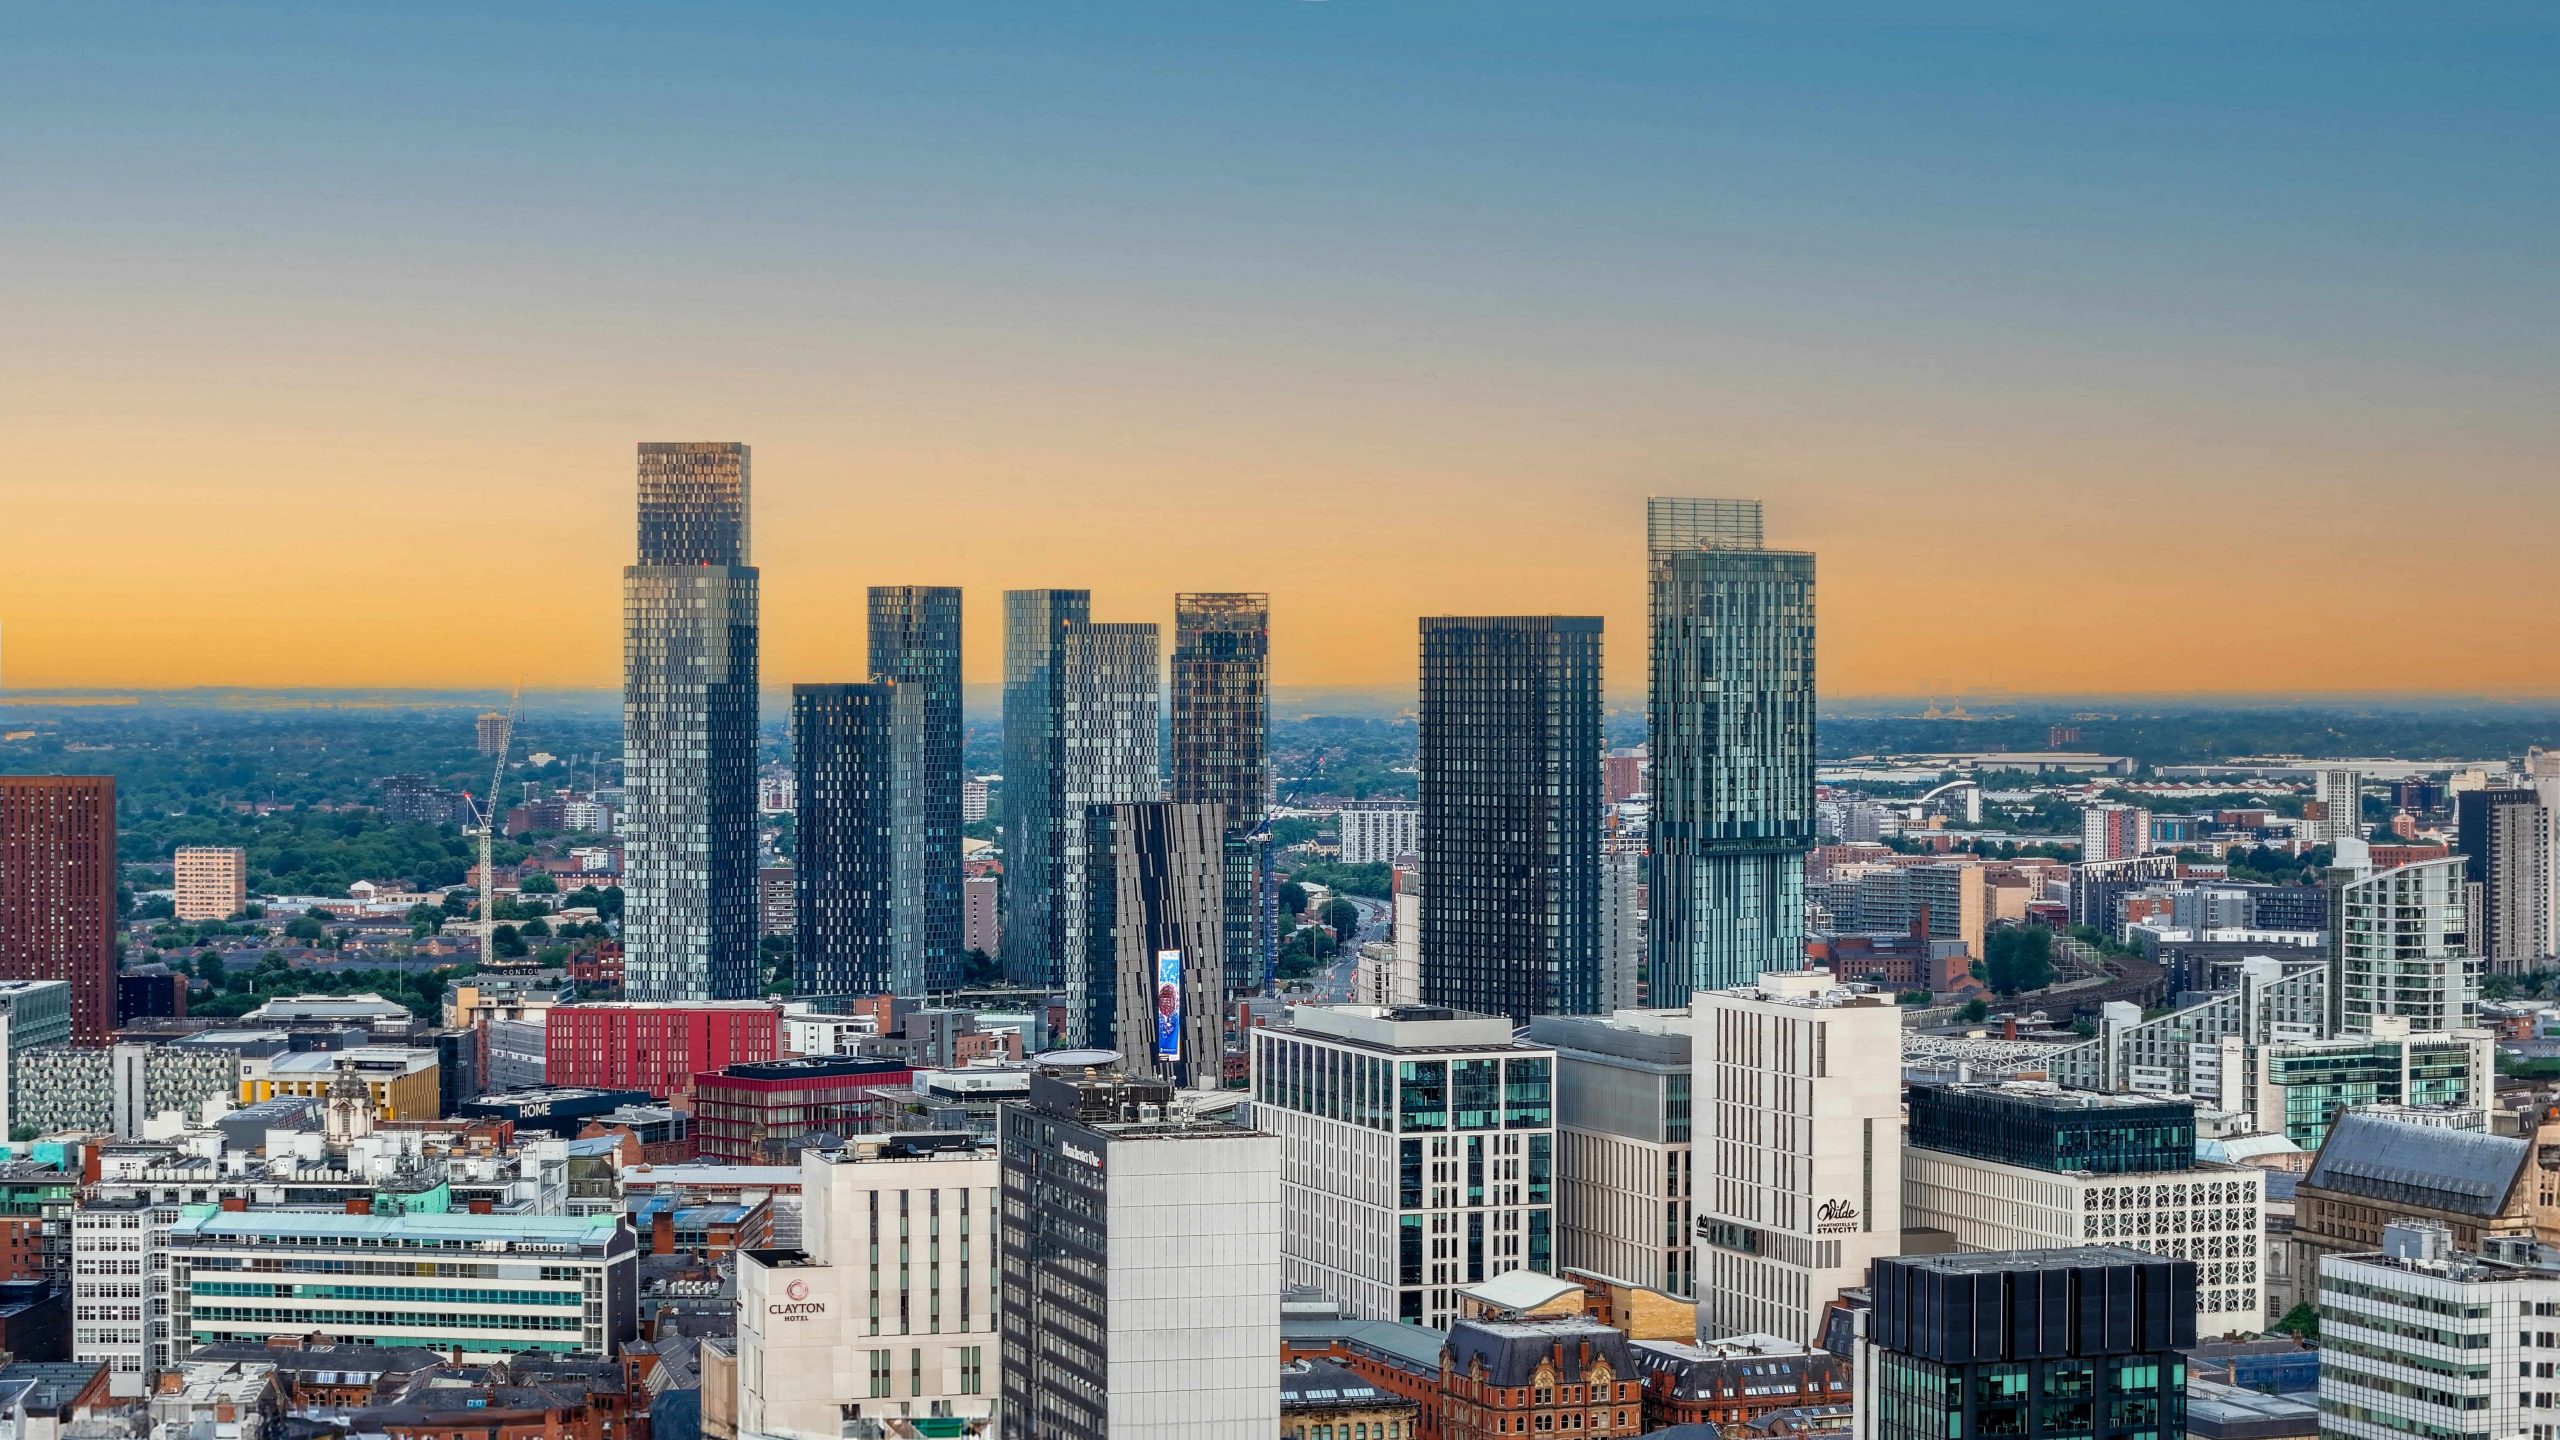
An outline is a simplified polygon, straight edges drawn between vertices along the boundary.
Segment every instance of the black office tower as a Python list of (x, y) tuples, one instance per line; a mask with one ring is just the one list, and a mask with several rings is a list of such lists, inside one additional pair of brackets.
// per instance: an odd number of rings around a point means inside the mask
[(1423, 850), (1421, 998), (1425, 1004), (1507, 1015), (1520, 1023), (1538, 1014), (1591, 1013), (1599, 1008), (1599, 865), (1603, 804), (1601, 752), (1602, 621), (1597, 617), (1522, 616), (1518, 617), (1431, 617), (1421, 620), (1420, 815)]
[(962, 593), (957, 587), (883, 586), (869, 589), (868, 643), (870, 678), (920, 690), (920, 751), (909, 828), (892, 835), (892, 844), (917, 849), (922, 912), (915, 925), (925, 992), (940, 993), (957, 987), (962, 954), (961, 798), (963, 729), (961, 667)]
[(2196, 1265), (2122, 1246), (1881, 1258), (1872, 1269), (1873, 1308), (1857, 1350), (1857, 1433), (1866, 1440), (1929, 1440), (1996, 1435), (2032, 1440), (2169, 1440), (2186, 1435), (2184, 1350), (2195, 1345)]

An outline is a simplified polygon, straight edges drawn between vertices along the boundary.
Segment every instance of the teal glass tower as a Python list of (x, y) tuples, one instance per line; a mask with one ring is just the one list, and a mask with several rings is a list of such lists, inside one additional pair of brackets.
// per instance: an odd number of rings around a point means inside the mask
[(1815, 722), (1814, 556), (1763, 548), (1759, 502), (1656, 497), (1648, 501), (1650, 620), (1649, 717), (1653, 796), (1647, 1004), (1657, 1007), (1685, 1006), (1692, 991), (1749, 983), (1764, 971), (1803, 969), (1804, 860), (1814, 840), (1813, 781)]

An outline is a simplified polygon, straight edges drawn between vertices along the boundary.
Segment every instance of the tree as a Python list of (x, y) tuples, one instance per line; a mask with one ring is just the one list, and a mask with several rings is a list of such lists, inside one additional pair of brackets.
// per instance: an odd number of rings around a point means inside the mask
[(505, 958), (523, 957), (529, 953), (529, 947), (520, 932), (512, 924), (497, 924), (491, 934), (493, 952), (496, 957)]
[(441, 907), (446, 915), (456, 917), (468, 914), (475, 907), (476, 899), (472, 892), (464, 889), (453, 889), (445, 892), (441, 899)]
[(519, 892), (525, 894), (554, 894), (559, 893), (558, 883), (549, 874), (535, 873), (523, 876), (519, 881)]
[(1977, 997), (1969, 1001), (1958, 1011), (1958, 1017), (1962, 1022), (1970, 1024), (1983, 1022), (1989, 1017), (1989, 1009), (1986, 1003)]
[(282, 933), (288, 938), (314, 944), (324, 941), (327, 934), (325, 924), (307, 913), (296, 917), (286, 923)]
[(971, 949), (963, 959), (962, 984), (969, 987), (991, 986), (1000, 983), (1003, 978), (1001, 966), (983, 949)]
[(2296, 1302), (2274, 1326), (2270, 1327), (2271, 1333), (2290, 1333), (2306, 1340), (2317, 1341), (2319, 1332), (2318, 1310), (2308, 1302)]
[(2051, 932), (2040, 926), (2004, 926), (1992, 931), (1985, 941), (1984, 982), (2004, 997), (2044, 988), (2052, 981)]
[(1298, 916), (1306, 911), (1310, 897), (1304, 886), (1293, 880), (1281, 883), (1278, 890), (1278, 901), (1280, 913), (1285, 916)]
[(1332, 929), (1338, 939), (1347, 940), (1358, 934), (1362, 916), (1359, 907), (1346, 899), (1336, 898), (1327, 901), (1323, 907), (1320, 917), (1323, 924)]
[(155, 919), (165, 919), (174, 918), (174, 899), (167, 895), (152, 895), (139, 901), (134, 912), (136, 918)]
[[(219, 989), (223, 982), (226, 965), (221, 955), (213, 952), (205, 952), (194, 958), (193, 973), (204, 980), (211, 987)], [(173, 964), (172, 969), (178, 968)]]

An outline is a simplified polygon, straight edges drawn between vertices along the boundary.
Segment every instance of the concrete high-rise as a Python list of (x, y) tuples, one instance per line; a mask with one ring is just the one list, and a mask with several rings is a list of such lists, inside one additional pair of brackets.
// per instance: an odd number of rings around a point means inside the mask
[(1216, 1087), (1222, 1081), (1226, 964), (1224, 807), (1215, 805), (1154, 802), (1088, 808), (1087, 954), (1067, 995), (1070, 1044), (1118, 1051), (1129, 1073), (1154, 1073), (1184, 1087)]
[(921, 913), (913, 922), (922, 959), (924, 990), (937, 993), (956, 987), (964, 946), (961, 856), (963, 711), (960, 654), (962, 639), (962, 591), (956, 587), (880, 586), (869, 589), (868, 659), (871, 679), (921, 691), (921, 710), (912, 811), (890, 837), (893, 848), (914, 851), (921, 893)]
[(925, 744), (927, 687), (918, 683), (795, 685), (792, 694), (792, 739), (797, 797), (794, 937), (795, 993), (805, 996), (923, 995), (938, 971), (924, 935), (928, 914), (920, 796)]
[(1218, 804), (1226, 810), (1225, 981), (1231, 994), (1255, 989), (1269, 983), (1275, 948), (1272, 869), (1266, 822), (1271, 780), (1269, 756), (1269, 604), (1267, 595), (1244, 593), (1184, 593), (1176, 596), (1176, 639), (1170, 667), (1170, 799), (1181, 804)]
[(1164, 1081), (1109, 1072), (1096, 1052), (1066, 1051), (1034, 1065), (1027, 1102), (1001, 1106), (998, 1304), (1001, 1398), (1007, 1433), (1053, 1440), (1267, 1440), (1280, 1433), (1277, 1351), (1280, 1341), (1281, 1145), (1272, 1137), (1190, 1114)]
[(1062, 766), (1059, 790), (1066, 820), (1056, 898), (1062, 942), (1063, 983), (1071, 996), (1086, 993), (1101, 980), (1087, 972), (1096, 942), (1093, 926), (1096, 883), (1108, 878), (1107, 857), (1096, 860), (1092, 824), (1097, 809), (1158, 801), (1162, 793), (1159, 765), (1159, 630), (1152, 624), (1099, 624), (1078, 622), (1066, 626), (1059, 690)]
[(1899, 1251), (1902, 1227), (1902, 1081), (1898, 1008), (1874, 995), (1851, 994), (1823, 970), (1764, 974), (1758, 985), (1695, 993), (1691, 1112), (1694, 1116), (1696, 1277), (1701, 1339), (1762, 1332), (1803, 1343), (1813, 1339), (1824, 1309), (1842, 1289), (1864, 1283), (1871, 1260)]
[(174, 915), (179, 921), (226, 920), (241, 911), (246, 903), (247, 860), (245, 850), (239, 847), (209, 846), (178, 846), (173, 857)]
[(626, 994), (641, 1002), (742, 997), (757, 993), (757, 843), (755, 782), (758, 706), (758, 577), (750, 551), (750, 451), (744, 443), (643, 443), (639, 448), (638, 555), (624, 573), (625, 691)]
[(2350, 838), (2339, 844), (2338, 864), (2326, 876), (2330, 902), (2327, 928), (2333, 1030), (2348, 1035), (2438, 1034), (2477, 1026), (2481, 963), (2470, 934), (2463, 856), (2453, 855), (2390, 868), (2374, 867), (2366, 843)]
[(1254, 1121), (1279, 1139), (1283, 1219), (1281, 1257), (1287, 1282), (1316, 1285), (1356, 1316), (1445, 1327), (1460, 1315), (1459, 1290), (1521, 1268), (1552, 1274), (1555, 1261), (1555, 1053), (1543, 1044), (1519, 1042), (1508, 1017), (1445, 1008), (1307, 1004), (1292, 1008), (1287, 1026), (1255, 1026), (1249, 1033)]
[(2342, 839), (2363, 837), (2361, 801), (2363, 778), (2362, 772), (2352, 768), (2331, 766), (2317, 771), (2314, 783), (2314, 798), (2322, 814), (2307, 827), (2306, 837), (2315, 843), (2335, 844)]
[(1048, 589), (1006, 591), (1002, 749), (1004, 781), (1001, 958), (1006, 981), (1017, 986), (1054, 987), (1064, 980), (1065, 927), (1057, 896), (1063, 883), (1068, 817), (1063, 786), (1065, 778), (1064, 663), (1067, 631), (1090, 618), (1089, 591)]
[(72, 1039), (80, 1045), (107, 1045), (116, 1029), (116, 781), (110, 776), (7, 776), (0, 776), (0, 980), (68, 982), (71, 991)]
[(1679, 1005), (1692, 991), (1749, 983), (1765, 972), (1803, 967), (1804, 860), (1815, 838), (1813, 779), (1815, 680), (1814, 556), (1764, 549), (1759, 502), (1655, 497), (1648, 501), (1650, 791), (1653, 846), (1648, 896), (1650, 1004)]
[(2542, 969), (2553, 953), (2553, 816), (2538, 789), (2518, 786), (2465, 791), (2456, 796), (2456, 848), (2463, 857), (2472, 910), (2472, 946), (2494, 972)]
[(1425, 850), (1420, 943), (1423, 1003), (1513, 1017), (1597, 1011), (1600, 1003), (1601, 700), (1602, 622), (1598, 617), (1518, 616), (1514, 617), (1426, 617), (1421, 622), (1420, 811)]

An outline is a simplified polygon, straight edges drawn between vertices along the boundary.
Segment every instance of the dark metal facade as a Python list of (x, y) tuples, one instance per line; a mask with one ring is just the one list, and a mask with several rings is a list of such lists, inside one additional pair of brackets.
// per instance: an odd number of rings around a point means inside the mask
[(1428, 617), (1421, 621), (1420, 796), (1425, 851), (1421, 933), (1423, 1003), (1512, 1016), (1594, 1012), (1599, 1002), (1602, 621), (1596, 616)]
[(961, 664), (962, 592), (956, 587), (894, 586), (869, 589), (869, 671), (874, 681), (889, 681), (920, 691), (922, 711), (912, 814), (892, 837), (892, 844), (918, 851), (922, 911), (916, 923), (925, 992), (940, 993), (957, 987), (962, 953), (961, 793), (963, 732)]

